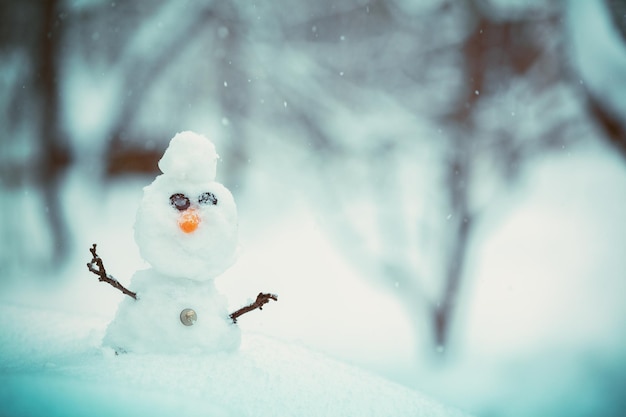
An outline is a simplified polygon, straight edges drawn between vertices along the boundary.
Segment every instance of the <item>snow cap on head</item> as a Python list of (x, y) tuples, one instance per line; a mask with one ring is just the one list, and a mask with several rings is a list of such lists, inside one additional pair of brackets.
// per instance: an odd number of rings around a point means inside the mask
[(163, 156), (158, 163), (159, 169), (165, 174), (181, 180), (189, 180), (199, 182), (215, 181), (217, 160), (219, 156), (216, 151), (215, 147), (211, 141), (202, 135), (189, 131), (185, 131), (177, 134), (171, 139), (170, 143)]

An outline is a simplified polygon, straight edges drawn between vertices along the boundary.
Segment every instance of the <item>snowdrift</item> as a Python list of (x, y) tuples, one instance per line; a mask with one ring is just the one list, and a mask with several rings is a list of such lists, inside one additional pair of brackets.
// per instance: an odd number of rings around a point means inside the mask
[(308, 350), (260, 335), (243, 334), (242, 348), (238, 352), (207, 355), (116, 354), (111, 350), (99, 346), (108, 321), (96, 316), (41, 309), (5, 302), (0, 305), (0, 416), (11, 416), (157, 416), (397, 416), (462, 417), (465, 413), (436, 402), (417, 392)]

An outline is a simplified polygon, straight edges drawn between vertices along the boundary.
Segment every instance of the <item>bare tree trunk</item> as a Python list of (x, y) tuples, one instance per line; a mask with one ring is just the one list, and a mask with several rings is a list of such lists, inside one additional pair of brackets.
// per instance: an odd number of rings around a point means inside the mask
[(446, 269), (443, 288), (439, 300), (434, 306), (432, 311), (434, 336), (435, 345), (439, 348), (447, 347), (451, 324), (459, 296), (467, 253), (469, 248), (469, 239), (472, 231), (473, 217), (469, 210), (467, 184), (468, 180), (468, 165), (470, 160), (467, 154), (462, 150), (456, 150), (454, 158), (448, 166), (448, 177), (447, 182), (451, 212), (450, 222), (452, 222), (451, 241), (447, 248)]
[[(586, 90), (590, 112), (595, 122), (603, 131), (608, 140), (625, 159), (626, 157), (626, 122), (624, 119), (625, 115), (619, 115), (611, 109), (598, 97), (594, 97), (592, 91)], [(605, 0), (615, 28), (619, 31), (622, 41), (626, 41), (626, 0)]]
[(445, 186), (447, 191), (451, 225), (450, 238), (444, 259), (446, 267), (442, 292), (439, 299), (432, 308), (433, 332), (435, 345), (442, 349), (447, 346), (453, 314), (458, 298), (464, 270), (473, 216), (470, 211), (468, 190), (472, 147), (474, 141), (475, 129), (472, 118), (472, 112), (481, 95), (475, 93), (482, 91), (486, 64), (486, 54), (490, 41), (489, 23), (474, 14), (469, 17), (477, 19), (472, 35), (468, 37), (463, 48), (465, 83), (458, 102), (451, 115), (451, 122), (456, 128), (451, 146), (453, 154), (447, 164), (447, 173)]
[(41, 116), (39, 123), (39, 141), (41, 149), (36, 166), (46, 205), (43, 209), (47, 212), (49, 225), (53, 239), (53, 260), (64, 260), (68, 247), (69, 240), (67, 227), (60, 202), (60, 188), (62, 174), (71, 161), (70, 152), (60, 124), (59, 113), (60, 101), (59, 78), (60, 45), (62, 38), (62, 23), (58, 18), (58, 1), (50, 0), (44, 3), (42, 30), (38, 38), (40, 55), (36, 61), (36, 82), (39, 87), (40, 95), (39, 109)]

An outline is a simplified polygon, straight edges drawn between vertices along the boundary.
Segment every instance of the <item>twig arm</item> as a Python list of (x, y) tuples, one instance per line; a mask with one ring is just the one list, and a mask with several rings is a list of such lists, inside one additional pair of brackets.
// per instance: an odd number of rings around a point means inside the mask
[(105, 282), (109, 284), (123, 293), (137, 300), (137, 296), (136, 293), (131, 291), (126, 288), (118, 281), (112, 276), (107, 274), (101, 258), (97, 255), (96, 248), (96, 244), (93, 244), (90, 250), (92, 255), (92, 259), (87, 265), (89, 271), (97, 275), (100, 282)]
[(277, 295), (268, 293), (259, 293), (255, 301), (252, 303), (230, 314), (230, 318), (232, 319), (233, 323), (237, 323), (237, 318), (244, 314), (254, 310), (258, 308), (258, 309), (262, 310), (262, 307), (271, 300), (277, 301), (278, 299)]

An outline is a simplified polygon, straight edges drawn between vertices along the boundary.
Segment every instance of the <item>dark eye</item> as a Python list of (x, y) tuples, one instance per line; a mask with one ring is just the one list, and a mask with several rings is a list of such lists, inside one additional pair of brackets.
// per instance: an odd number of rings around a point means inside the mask
[(207, 192), (205, 192), (199, 196), (198, 201), (201, 204), (207, 205), (208, 204), (217, 205), (218, 201), (216, 197), (213, 193)]
[(177, 193), (170, 196), (170, 204), (175, 208), (180, 211), (183, 211), (190, 207), (190, 201), (185, 195), (180, 193)]

